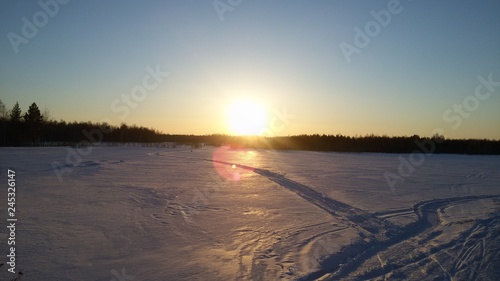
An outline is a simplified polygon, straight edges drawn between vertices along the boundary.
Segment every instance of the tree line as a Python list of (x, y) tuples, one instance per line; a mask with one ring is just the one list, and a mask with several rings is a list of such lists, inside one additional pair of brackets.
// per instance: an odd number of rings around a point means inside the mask
[(302, 135), (282, 137), (237, 139), (231, 143), (237, 146), (279, 150), (297, 150), (343, 152), (404, 153), (413, 153), (417, 152), (424, 153), (472, 154), (487, 154), (500, 155), (500, 140), (474, 139), (446, 139), (442, 136), (436, 135), (432, 137), (421, 137), (417, 135), (411, 136), (396, 136), (394, 137), (373, 135), (354, 137), (340, 135), (324, 135), (314, 134), (312, 135)]
[(163, 134), (153, 129), (141, 126), (122, 124), (116, 127), (106, 123), (82, 122), (71, 122), (50, 120), (49, 116), (44, 116), (41, 112), (36, 103), (32, 103), (24, 115), (17, 101), (12, 110), (7, 110), (5, 104), (0, 100), (0, 146), (51, 146), (89, 144), (97, 140), (89, 139), (89, 133), (98, 130), (102, 131), (102, 137), (97, 141), (108, 142), (137, 142), (150, 143), (163, 141)]
[(321, 135), (317, 134), (280, 137), (247, 137), (218, 134), (206, 135), (183, 135), (165, 134), (152, 128), (122, 123), (119, 127), (105, 123), (85, 122), (71, 122), (50, 120), (48, 113), (42, 114), (36, 103), (32, 103), (24, 114), (17, 102), (9, 111), (0, 99), (0, 146), (75, 146), (92, 145), (96, 142), (115, 143), (143, 143), (147, 144), (167, 142), (181, 144), (187, 144), (197, 148), (203, 144), (215, 146), (229, 145), (235, 148), (251, 148), (260, 149), (347, 152), (411, 153), (420, 151), (426, 153), (481, 154), (493, 154), (500, 155), (500, 140), (472, 139), (446, 139), (442, 136), (436, 135), (432, 137), (409, 136), (381, 136), (371, 135), (355, 137), (339, 135)]

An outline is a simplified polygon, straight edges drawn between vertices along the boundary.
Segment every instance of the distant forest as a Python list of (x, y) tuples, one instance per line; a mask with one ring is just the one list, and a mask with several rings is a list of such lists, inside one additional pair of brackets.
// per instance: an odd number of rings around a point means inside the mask
[(354, 137), (339, 135), (303, 135), (280, 137), (247, 137), (216, 134), (212, 135), (179, 135), (165, 134), (154, 129), (133, 125), (122, 124), (118, 127), (105, 123), (55, 121), (42, 114), (35, 102), (23, 113), (17, 102), (11, 110), (7, 110), (4, 104), (0, 100), (0, 146), (81, 146), (96, 145), (100, 143), (109, 143), (118, 145), (128, 143), (138, 143), (147, 146), (169, 143), (189, 145), (194, 148), (206, 145), (218, 146), (227, 145), (237, 148), (256, 148), (282, 150), (299, 150), (345, 152), (409, 153), (413, 152), (467, 154), (491, 154), (500, 155), (500, 140), (460, 139), (447, 139), (438, 135), (431, 137), (410, 136), (394, 137), (373, 135)]

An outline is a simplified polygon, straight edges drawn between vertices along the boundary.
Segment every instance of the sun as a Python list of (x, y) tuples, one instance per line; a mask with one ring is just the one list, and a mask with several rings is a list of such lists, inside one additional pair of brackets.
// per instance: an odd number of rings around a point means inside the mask
[(264, 106), (260, 103), (254, 100), (248, 99), (241, 99), (234, 102), (229, 106), (228, 113), (228, 122), (229, 128), (232, 133), (236, 135), (258, 135), (266, 128), (267, 122), (267, 112)]

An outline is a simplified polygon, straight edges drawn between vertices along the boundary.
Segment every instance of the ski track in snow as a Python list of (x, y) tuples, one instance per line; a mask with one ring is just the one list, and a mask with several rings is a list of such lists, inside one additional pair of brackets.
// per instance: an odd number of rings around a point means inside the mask
[[(386, 252), (395, 252), (398, 245), (406, 243), (411, 239), (425, 239), (428, 235), (432, 234), (432, 230), (441, 224), (438, 212), (448, 206), (471, 201), (500, 198), (500, 195), (467, 196), (430, 200), (417, 203), (414, 207), (375, 213), (369, 213), (360, 209), (330, 198), (307, 186), (265, 169), (261, 169), (239, 164), (209, 159), (204, 160), (252, 171), (294, 192), (299, 196), (330, 214), (358, 231), (359, 235), (366, 239), (360, 239), (344, 248), (339, 252), (329, 256), (321, 262), (321, 268), (297, 280), (362, 280), (385, 277), (399, 269), (424, 262), (429, 263), (428, 259), (439, 266), (443, 272), (444, 280), (453, 280), (457, 276), (464, 277), (468, 280), (476, 280), (481, 268), (489, 265), (490, 261), (485, 260), (485, 241), (494, 236), (498, 236), (500, 227), (500, 215), (485, 220), (480, 220), (466, 232), (462, 233), (460, 237), (445, 244), (431, 248), (429, 253), (421, 253), (417, 258), (405, 259), (395, 264), (382, 261), (379, 253)], [(384, 219), (409, 214), (414, 214), (418, 217), (417, 221), (403, 227), (399, 227)], [(364, 263), (375, 256), (379, 262), (379, 267), (366, 270), (361, 274), (353, 275)], [(436, 257), (436, 254), (443, 252), (448, 255), (453, 262), (447, 271)], [(476, 171), (466, 176), (467, 179), (479, 179), (488, 174), (487, 171)], [(458, 255), (447, 253), (448, 249), (462, 247)]]

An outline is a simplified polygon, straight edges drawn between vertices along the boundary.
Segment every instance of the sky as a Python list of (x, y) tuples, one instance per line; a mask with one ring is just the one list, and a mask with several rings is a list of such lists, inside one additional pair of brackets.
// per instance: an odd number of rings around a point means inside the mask
[(152, 127), (166, 133), (179, 134), (245, 133), (234, 129), (237, 111), (254, 116), (263, 111), (239, 110), (244, 103), (261, 106), (266, 115), (253, 118), (260, 120), (255, 134), (276, 135), (316, 134), (426, 136), (438, 133), (450, 138), (477, 138), (500, 139), (500, 1), (395, 1), (259, 1), (237, 0), (195, 1), (89, 1), (63, 0), (17, 1), (0, 1), (0, 99), (11, 109), (17, 100), (24, 112), (34, 102), (54, 120), (105, 122), (116, 125), (123, 123)]

